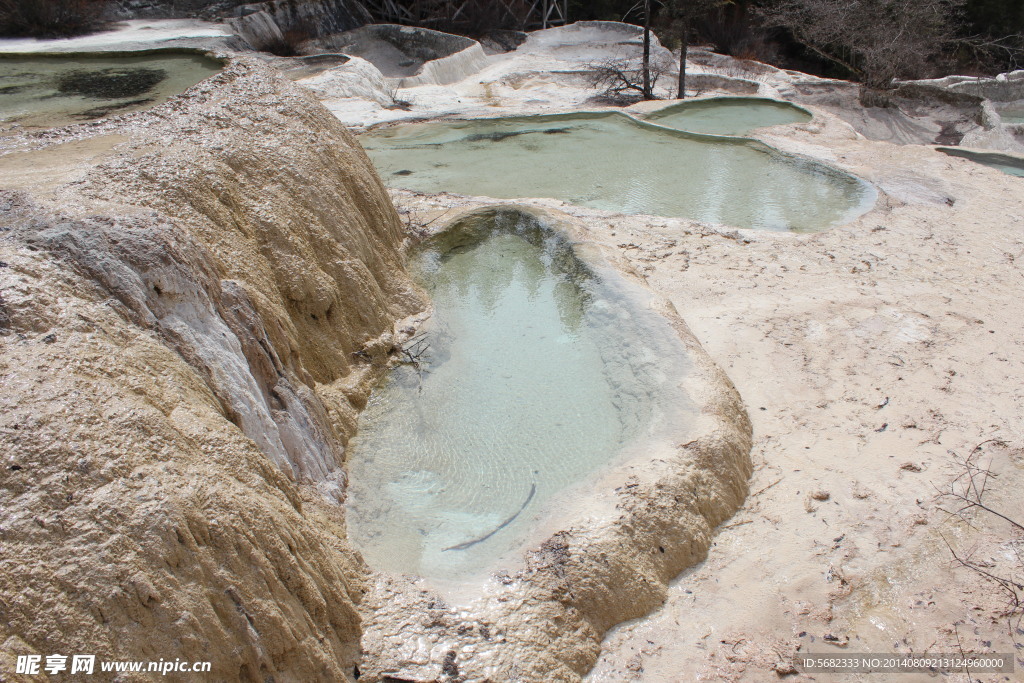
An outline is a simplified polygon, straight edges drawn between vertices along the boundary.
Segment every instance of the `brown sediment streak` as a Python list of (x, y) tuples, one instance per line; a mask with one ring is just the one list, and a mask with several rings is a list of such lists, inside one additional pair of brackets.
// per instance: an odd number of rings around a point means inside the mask
[(532, 484), (528, 495), (519, 510), (494, 529), (485, 535), (476, 539), (442, 549), (442, 552), (453, 550), (463, 550), (487, 540), (516, 519), (525, 509), (535, 495), (536, 487), (536, 483)]

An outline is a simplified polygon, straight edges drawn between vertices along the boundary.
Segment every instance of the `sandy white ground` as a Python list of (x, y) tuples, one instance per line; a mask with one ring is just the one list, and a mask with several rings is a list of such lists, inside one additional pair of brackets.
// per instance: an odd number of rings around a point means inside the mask
[[(832, 139), (828, 146), (868, 179), (905, 195), (850, 225), (810, 236), (708, 228), (685, 220), (613, 215), (536, 199), (583, 219), (593, 240), (626, 272), (638, 273), (651, 288), (671, 299), (705, 348), (737, 386), (753, 422), (755, 471), (747, 506), (722, 528), (707, 561), (680, 577), (661, 612), (616, 629), (605, 641), (602, 659), (589, 677), (595, 681), (671, 681), (688, 679), (760, 681), (786, 671), (795, 652), (956, 652), (958, 631), (965, 650), (1013, 652), (1000, 593), (969, 571), (955, 566), (945, 542), (1003, 574), (1015, 572), (1013, 530), (993, 517), (976, 516), (977, 533), (941, 512), (952, 505), (936, 497), (961, 471), (955, 460), (990, 438), (981, 459), (1000, 475), (986, 495), (990, 504), (1017, 520), (1024, 512), (1016, 491), (1024, 478), (1024, 436), (1019, 418), (1024, 398), (1018, 379), (1024, 371), (1020, 304), (1024, 250), (1024, 203), (1015, 178), (940, 156), (930, 149)], [(396, 191), (397, 203), (424, 221), (476, 201), (453, 197), (423, 197)]]
[[(592, 681), (771, 680), (789, 672), (793, 653), (1011, 651), (1021, 636), (1008, 628), (1002, 594), (953, 561), (947, 542), (963, 557), (970, 553), (996, 575), (1019, 572), (1011, 528), (993, 516), (978, 515), (973, 530), (942, 511), (956, 506), (938, 496), (962, 470), (956, 462), (986, 440), (980, 458), (998, 474), (985, 497), (1009, 517), (1024, 518), (1024, 503), (1014, 493), (1024, 480), (1022, 297), (1024, 293), (1024, 187), (1021, 180), (921, 146), (867, 140), (841, 119), (815, 106), (814, 122), (763, 130), (756, 136), (777, 147), (822, 159), (860, 175), (883, 191), (877, 208), (852, 224), (810, 236), (712, 228), (683, 220), (609, 214), (537, 199), (583, 219), (593, 239), (626, 271), (640, 274), (650, 287), (671, 299), (707, 350), (737, 385), (755, 426), (755, 471), (746, 508), (723, 527), (707, 561), (680, 577), (662, 611), (618, 628), (607, 639)], [(414, 105), (408, 112), (357, 100), (330, 100), (324, 104), (353, 127), (397, 119), (570, 111), (585, 105), (593, 94), (578, 71), (602, 56), (635, 53), (639, 45), (629, 36), (557, 30), (536, 34), (514, 54), (493, 56), (487, 69), (454, 85), (404, 89), (398, 96)], [(795, 93), (792, 85), (823, 80), (767, 68), (749, 74), (734, 65), (695, 67), (693, 71), (758, 83), (759, 94), (780, 97)], [(424, 221), (484, 200), (394, 192), (396, 202)]]

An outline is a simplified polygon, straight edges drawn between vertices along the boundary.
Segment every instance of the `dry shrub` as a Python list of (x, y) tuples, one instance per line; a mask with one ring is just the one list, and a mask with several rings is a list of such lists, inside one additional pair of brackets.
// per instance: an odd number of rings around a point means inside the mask
[[(587, 68), (589, 84), (592, 88), (600, 90), (599, 98), (609, 104), (623, 106), (634, 103), (643, 99), (643, 67), (640, 58), (627, 58), (623, 59), (611, 59), (589, 64)], [(650, 88), (654, 89), (658, 80), (672, 69), (672, 65), (667, 61), (652, 59), (650, 66)]]
[(109, 0), (0, 0), (0, 35), (46, 38), (75, 36), (99, 30), (107, 24), (106, 13), (110, 5)]
[(820, 57), (846, 70), (870, 90), (886, 90), (892, 88), (896, 80), (926, 77), (939, 70), (957, 44), (957, 34), (966, 0), (789, 0), (780, 0), (773, 5), (763, 7), (758, 11), (765, 26), (786, 29), (795, 41)]

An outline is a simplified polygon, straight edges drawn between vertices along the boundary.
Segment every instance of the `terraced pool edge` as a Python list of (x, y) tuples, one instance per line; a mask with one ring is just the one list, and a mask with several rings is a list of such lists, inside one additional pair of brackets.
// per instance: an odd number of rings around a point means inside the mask
[[(756, 104), (765, 104), (795, 110), (807, 116), (807, 120), (802, 122), (798, 121), (769, 124), (752, 128), (754, 130), (779, 125), (793, 125), (799, 123), (807, 123), (814, 119), (814, 113), (804, 107), (788, 101), (756, 96), (737, 95), (739, 96), (716, 96), (681, 100), (657, 109), (642, 112), (642, 121), (653, 122), (689, 108), (698, 108), (702, 105), (720, 103), (724, 103), (729, 105)], [(717, 134), (704, 132), (703, 135), (713, 135), (717, 137), (744, 137), (725, 134)]]
[[(687, 131), (657, 124), (625, 111), (589, 111), (528, 115), (467, 117), (457, 116), (447, 116), (387, 122), (368, 127), (362, 134), (371, 134), (375, 131), (411, 124), (428, 124), (477, 123), (491, 120), (508, 122), (551, 123), (567, 120), (594, 120), (617, 118), (637, 127), (683, 139), (720, 144), (744, 146), (752, 150), (840, 181), (854, 183), (863, 190), (861, 201), (850, 208), (842, 220), (824, 229), (828, 230), (848, 224), (876, 208), (880, 194), (875, 185), (851, 172), (810, 156), (782, 150), (772, 146), (755, 137), (720, 135)], [(436, 193), (466, 197), (475, 196), (452, 191)], [(518, 198), (489, 198), (498, 201), (508, 200), (515, 202)], [(661, 215), (651, 212), (643, 212), (636, 215)], [(546, 197), (570, 204), (572, 203), (558, 198)], [(789, 230), (795, 233), (811, 232), (815, 231)], [(729, 228), (743, 227), (722, 223)], [(697, 219), (689, 218), (697, 222), (704, 222)], [(520, 196), (518, 200), (529, 199)]]
[[(28, 124), (23, 128), (31, 133), (44, 133), (51, 136), (54, 132), (73, 128), (82, 125), (95, 125), (116, 117), (125, 117), (155, 110), (173, 101), (195, 86), (210, 78), (218, 76), (231, 64), (234, 58), (228, 53), (216, 50), (194, 47), (163, 47), (134, 50), (97, 50), (75, 51), (9, 52), (0, 50), (0, 66), (4, 65), (5, 61), (46, 60), (102, 59), (109, 60), (124, 58), (172, 56), (186, 56), (202, 58), (211, 62), (209, 74), (178, 91), (162, 96), (159, 101), (144, 103), (147, 105), (125, 109), (121, 111), (114, 110), (94, 118), (78, 120), (60, 120), (52, 125)], [(11, 124), (11, 121), (0, 118), (0, 127)], [(14, 123), (21, 127), (16, 120)]]
[[(996, 170), (1008, 175), (1019, 177), (1024, 177), (1024, 157), (1018, 156), (1004, 152), (967, 148), (936, 146), (934, 149), (948, 156), (968, 160), (975, 164)], [(1003, 167), (1013, 168), (1020, 172), (1005, 171)]]
[[(717, 527), (741, 506), (748, 492), (752, 430), (745, 406), (730, 380), (701, 347), (671, 303), (652, 293), (653, 308), (668, 320), (688, 352), (694, 366), (682, 386), (699, 410), (686, 443), (673, 443), (639, 455), (605, 473), (590, 489), (580, 508), (547, 521), (540, 541), (524, 554), (521, 567), (495, 574), (468, 597), (415, 577), (377, 574), (374, 588), (364, 601), (364, 662), (373, 666), (365, 674), (400, 677), (440, 676), (444, 661), (421, 653), (471, 648), (475, 655), (460, 661), (462, 676), (507, 680), (511, 671), (551, 680), (574, 679), (586, 673), (596, 660), (604, 633), (615, 624), (645, 615), (662, 603), (673, 578), (705, 557)], [(496, 211), (520, 211), (539, 217), (573, 238), (582, 232), (575, 219), (556, 211), (506, 204), (473, 209), (451, 219), (445, 227), (470, 215)], [(446, 623), (475, 624), (453, 636)], [(597, 259), (596, 248), (587, 248), (580, 258)]]

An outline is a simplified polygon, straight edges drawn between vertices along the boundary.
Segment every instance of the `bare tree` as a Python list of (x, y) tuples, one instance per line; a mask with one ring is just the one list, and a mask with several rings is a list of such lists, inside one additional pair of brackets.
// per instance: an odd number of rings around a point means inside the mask
[[(639, 69), (635, 70), (640, 80), (634, 81), (640, 84), (638, 89), (643, 100), (654, 100), (653, 85), (651, 74), (651, 23), (655, 5), (663, 5), (662, 0), (638, 0), (625, 13), (622, 17), (622, 21), (626, 21), (635, 13), (639, 12), (643, 23), (642, 56)], [(597, 66), (613, 67), (608, 73), (619, 71), (623, 76), (633, 71), (633, 67), (628, 67), (628, 60), (618, 60), (615, 64), (609, 62)], [(599, 68), (604, 72), (609, 69)]]
[(650, 64), (651, 30), (651, 0), (643, 0), (644, 20), (643, 49), (642, 67), (643, 79), (643, 87), (642, 92), (644, 100), (653, 100), (653, 86), (651, 81)]
[(601, 90), (601, 96), (613, 103), (622, 105), (629, 104), (641, 99), (654, 99), (653, 90), (659, 79), (672, 68), (669, 62), (660, 60), (648, 61), (645, 69), (643, 62), (634, 59), (610, 59), (588, 65), (590, 85)]
[(685, 98), (686, 72), (686, 62), (693, 25), (698, 18), (705, 15), (713, 9), (729, 2), (729, 0), (667, 0), (667, 6), (670, 12), (673, 31), (679, 43), (680, 54), (677, 87), (677, 97), (681, 99)]
[(845, 68), (863, 84), (861, 99), (866, 105), (875, 103), (872, 94), (892, 87), (896, 78), (920, 78), (957, 43), (956, 31), (959, 26), (966, 0), (781, 0), (760, 10), (761, 19), (767, 26), (786, 28), (795, 40), (823, 58)]
[(622, 19), (626, 20), (633, 12), (641, 12), (643, 23), (643, 53), (640, 71), (640, 91), (643, 99), (648, 100), (655, 99), (653, 92), (652, 68), (660, 74), (666, 70), (663, 64), (651, 65), (651, 26), (657, 13), (660, 24), (665, 25), (663, 11), (668, 11), (668, 26), (680, 45), (679, 77), (678, 82), (679, 98), (685, 97), (686, 58), (693, 25), (698, 18), (706, 14), (712, 9), (727, 3), (732, 0), (638, 0)]

